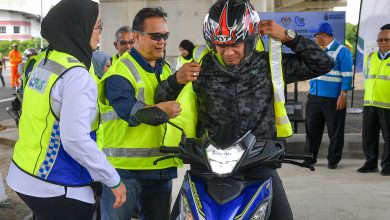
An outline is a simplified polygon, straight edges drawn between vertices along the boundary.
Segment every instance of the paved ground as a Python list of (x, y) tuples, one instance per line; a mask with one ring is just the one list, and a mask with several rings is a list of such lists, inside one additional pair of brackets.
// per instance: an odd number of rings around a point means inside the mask
[[(312, 172), (307, 169), (291, 165), (283, 165), (279, 172), (284, 184), (285, 189), (296, 220), (388, 220), (390, 215), (389, 207), (390, 201), (390, 177), (383, 177), (377, 173), (365, 174), (360, 174), (355, 171), (363, 162), (363, 160), (348, 159), (341, 162), (337, 170), (328, 170), (327, 163), (324, 159), (320, 159), (316, 167), (316, 171)], [(182, 178), (175, 181), (173, 196), (176, 196), (181, 184)], [(181, 169), (179, 177), (184, 175), (184, 169)]]

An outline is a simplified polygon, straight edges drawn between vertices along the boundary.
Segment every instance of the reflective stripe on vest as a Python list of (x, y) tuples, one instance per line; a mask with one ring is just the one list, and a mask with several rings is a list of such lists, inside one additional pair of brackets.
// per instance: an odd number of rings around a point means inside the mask
[(367, 65), (365, 69), (368, 70), (365, 77), (365, 82), (364, 105), (367, 106), (373, 106), (383, 108), (390, 109), (390, 90), (389, 92), (390, 84), (390, 59), (381, 60), (378, 55), (378, 52), (374, 52), (367, 57), (366, 64)]
[[(128, 59), (123, 59), (119, 62), (122, 62), (130, 71), (137, 83), (142, 83), (142, 79), (137, 69), (132, 62)], [(101, 112), (102, 119), (104, 122), (108, 122), (112, 120), (121, 120), (121, 119), (114, 110), (106, 112), (102, 113)], [(137, 97), (136, 97), (138, 101), (140, 101), (144, 102), (145, 100), (144, 88), (140, 88), (138, 91)]]
[(342, 82), (342, 78), (338, 77), (335, 77), (323, 75), (316, 78), (319, 80), (331, 82)]
[(205, 45), (199, 45), (195, 47), (193, 53), (193, 58), (195, 62), (200, 63), (201, 63), (203, 57), (209, 52), (207, 46)]
[[(142, 83), (142, 79), (137, 69), (132, 62), (131, 63), (129, 59), (122, 59), (121, 62), (123, 62), (131, 72), (135, 79), (137, 83)], [(137, 100), (140, 101), (144, 102), (145, 100), (144, 88), (140, 88), (138, 91)]]
[(282, 68), (281, 46), (281, 42), (270, 38), (269, 43), (269, 55), (271, 74), (274, 91), (274, 100), (275, 118), (275, 122), (277, 133), (277, 137), (288, 137), (292, 135), (292, 128), (286, 110), (284, 106), (285, 102), (284, 89), (284, 82), (282, 74), (283, 73)]
[(390, 110), (390, 104), (389, 102), (385, 103), (387, 102), (370, 101), (364, 101), (364, 105), (376, 106), (380, 107), (389, 108)]
[(153, 157), (166, 156), (166, 154), (165, 153), (161, 153), (159, 148), (116, 148), (104, 147), (102, 151), (106, 154), (107, 157), (123, 157), (132, 158), (149, 157)]
[(345, 46), (340, 44), (335, 51), (328, 51), (327, 53), (331, 58), (332, 56), (333, 60), (336, 60), (337, 57), (342, 48), (346, 47)]
[(370, 75), (372, 74), (368, 75), (364, 78), (367, 79), (376, 79), (374, 78), (385, 80), (390, 80), (390, 75), (381, 75), (383, 74), (377, 75)]
[(58, 63), (54, 61), (47, 59), (45, 64), (44, 60), (41, 60), (41, 61), (38, 65), (39, 68), (42, 68), (48, 71), (56, 74), (59, 75), (65, 71), (66, 69), (65, 67)]
[[(330, 82), (335, 82), (339, 83), (342, 82), (342, 77), (352, 76), (353, 74), (352, 72), (348, 72), (342, 73), (340, 71), (334, 70), (332, 70), (328, 73), (317, 77), (314, 79)], [(327, 54), (335, 61), (341, 49), (345, 47), (344, 45), (339, 45), (335, 51), (328, 51)]]

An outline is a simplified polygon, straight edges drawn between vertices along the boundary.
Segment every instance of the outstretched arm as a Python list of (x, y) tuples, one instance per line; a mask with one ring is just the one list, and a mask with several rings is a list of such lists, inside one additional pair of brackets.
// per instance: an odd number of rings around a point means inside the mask
[(272, 20), (263, 20), (260, 24), (260, 33), (269, 35), (271, 37), (282, 42), (294, 52), (294, 54), (283, 54), (283, 67), (285, 83), (288, 83), (310, 79), (324, 74), (330, 71), (334, 65), (334, 61), (313, 41), (298, 35), (293, 39), (289, 39), (284, 28)]

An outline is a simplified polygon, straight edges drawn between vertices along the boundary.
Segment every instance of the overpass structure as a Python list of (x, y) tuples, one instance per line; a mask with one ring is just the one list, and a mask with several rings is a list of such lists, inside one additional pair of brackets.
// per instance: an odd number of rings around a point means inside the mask
[[(143, 7), (152, 7), (161, 6), (168, 15), (167, 21), (169, 30), (171, 34), (167, 48), (167, 59), (173, 61), (175, 57), (179, 55), (178, 46), (181, 40), (188, 39), (197, 44), (204, 44), (204, 40), (202, 36), (202, 26), (204, 17), (208, 10), (215, 0), (100, 0), (100, 11), (104, 24), (102, 35), (101, 49), (110, 54), (115, 54), (115, 49), (113, 45), (115, 32), (120, 26), (127, 25), (131, 27), (132, 21), (136, 13)], [(332, 11), (334, 7), (347, 6), (347, 0), (250, 0), (257, 11), (271, 12), (290, 11)]]

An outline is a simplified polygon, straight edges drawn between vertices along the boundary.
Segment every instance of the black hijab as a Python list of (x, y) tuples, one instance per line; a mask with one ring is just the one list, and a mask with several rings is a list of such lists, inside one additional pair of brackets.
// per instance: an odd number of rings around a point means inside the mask
[(90, 45), (90, 41), (95, 23), (99, 12), (98, 7), (98, 3), (94, 2), (91, 0), (62, 0), (51, 9), (43, 20), (41, 27), (41, 34), (49, 43), (47, 54), (49, 54), (52, 49), (72, 55), (85, 65), (88, 70), (91, 64), (92, 49)]
[(191, 59), (193, 55), (193, 51), (195, 47), (195, 46), (191, 41), (187, 40), (182, 40), (179, 46), (180, 47), (181, 47), (189, 52), (187, 56), (183, 58), (185, 58), (187, 60)]

